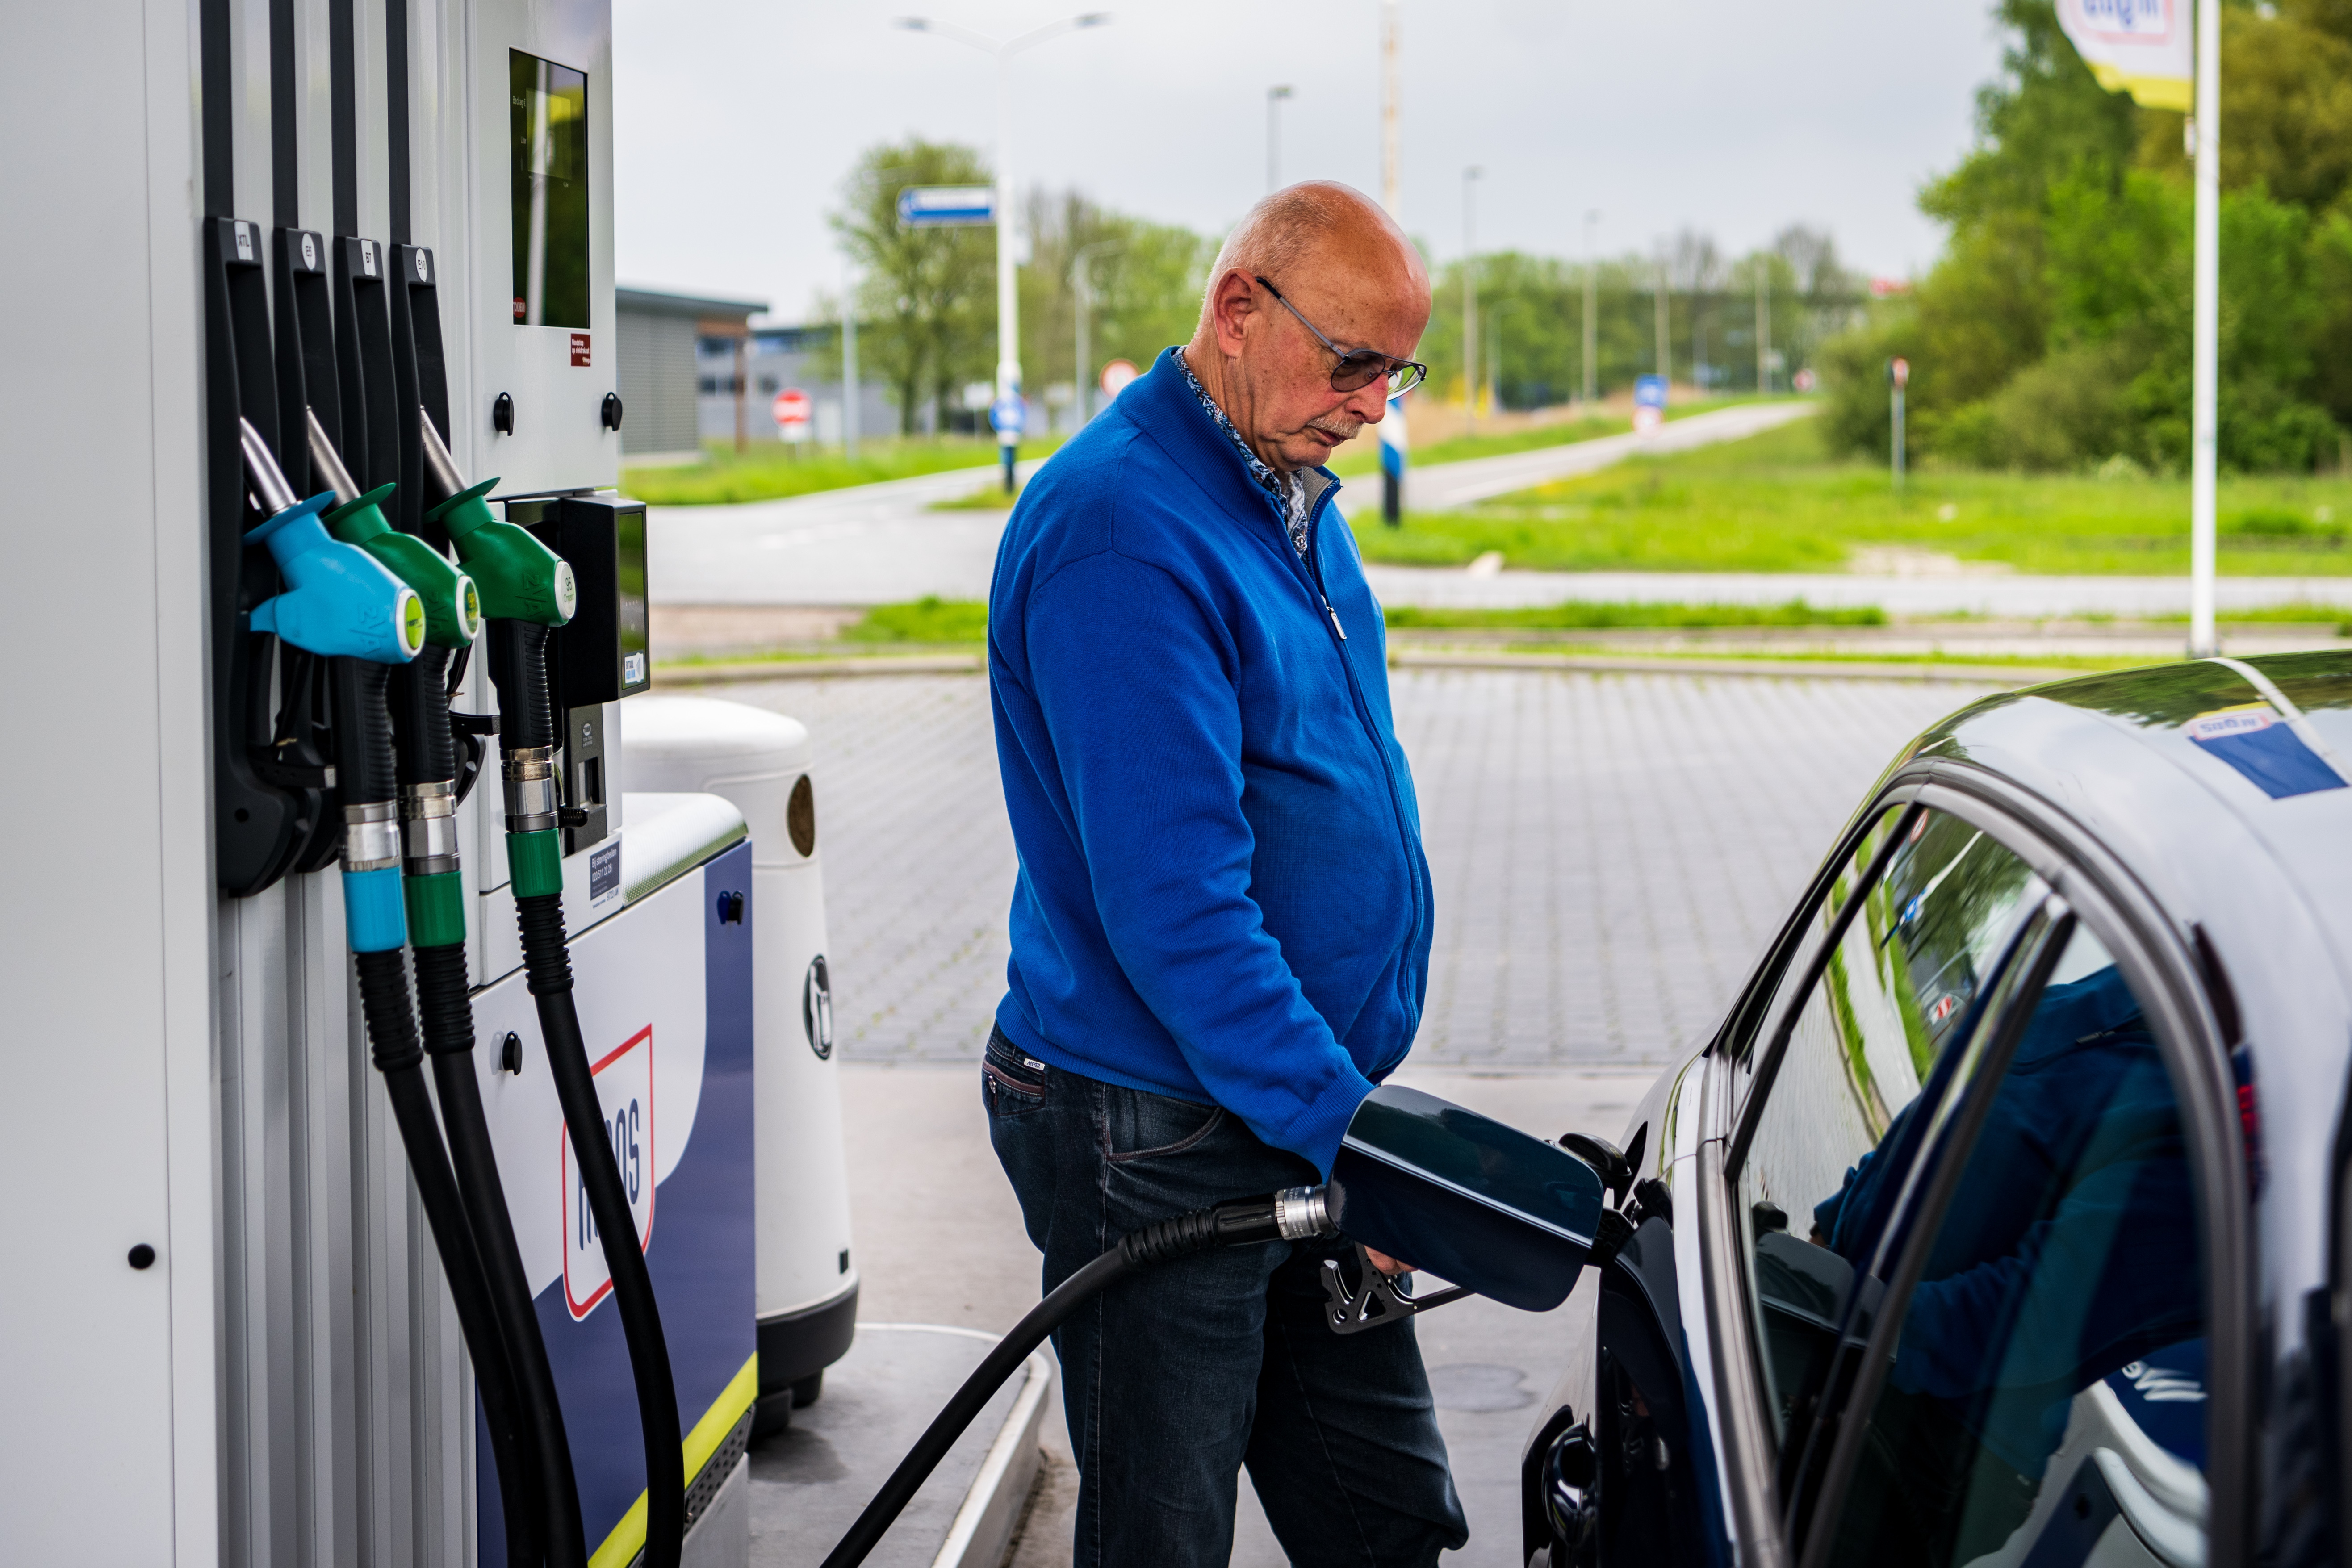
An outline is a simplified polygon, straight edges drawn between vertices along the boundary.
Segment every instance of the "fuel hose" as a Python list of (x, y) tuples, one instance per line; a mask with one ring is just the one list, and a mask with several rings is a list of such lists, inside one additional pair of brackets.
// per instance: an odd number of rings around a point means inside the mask
[(940, 1412), (822, 1564), (822, 1568), (853, 1568), (863, 1563), (962, 1433), (1028, 1355), (1085, 1302), (1124, 1277), (1141, 1268), (1217, 1247), (1306, 1239), (1334, 1234), (1321, 1187), (1294, 1189), (1200, 1209), (1163, 1220), (1126, 1236), (1057, 1286), (995, 1345)]
[(653, 1286), (595, 1086), (575, 1005), (562, 899), (562, 853), (554, 763), (556, 727), (545, 662), (549, 631), (570, 621), (577, 604), (576, 581), (569, 565), (525, 531), (495, 518), (484, 499), (497, 479), (466, 484), (429, 415), (419, 410), (420, 436), (427, 488), (441, 499), (426, 516), (448, 532), (461, 563), (479, 584), (488, 627), (489, 668), (497, 690), (509, 869), (530, 994), (535, 1002), (548, 1062), (608, 1270), (631, 1363), (646, 1465), (646, 1526), (644, 1568), (678, 1568), (686, 1528), (684, 1452), (675, 1382)]
[(366, 1037), (386, 1091), (475, 1372), (503, 1508), (524, 1527), (509, 1532), (509, 1568), (535, 1568), (541, 1559), (535, 1480), (517, 1456), (515, 1396), (508, 1357), (488, 1295), (473, 1238), (421, 1072), (422, 1053), (409, 990), (397, 773), (387, 699), (392, 669), (408, 665), (424, 648), (429, 612), (419, 593), (362, 547), (331, 538), (320, 514), (337, 498), (331, 492), (297, 501), (271, 449), (249, 421), (240, 421), (239, 440), (253, 498), (268, 520), (247, 537), (269, 550), (285, 586), (248, 612), (246, 625), (326, 661), (335, 763), (334, 786), (344, 821), (341, 853), (347, 943), (354, 956)]
[(420, 538), (393, 530), (381, 510), (393, 485), (362, 494), (320, 420), (306, 407), (306, 433), (314, 472), (331, 487), (338, 503), (322, 520), (336, 539), (366, 552), (416, 593), (426, 620), (424, 644), (408, 664), (388, 667), (393, 748), (399, 803), (402, 898), (411, 949), (424, 1052), (432, 1064), (442, 1129), (516, 1399), (513, 1443), (521, 1471), (532, 1479), (537, 1522), (508, 1516), (507, 1534), (528, 1544), (535, 1532), (552, 1568), (584, 1568), (585, 1546), (576, 1485), (558, 1396), (490, 1141), (472, 1053), (475, 1042), (466, 957), (466, 918), (455, 814), (457, 763), (448, 703), (454, 660), (462, 660), (481, 631), (479, 594), (474, 580)]
[[(509, 1568), (537, 1568), (542, 1560), (541, 1522), (546, 1511), (535, 1475), (520, 1450), (517, 1399), (509, 1359), (482, 1270), (471, 1226), (421, 1071), (423, 1054), (411, 1000), (403, 932), (377, 929), (352, 931), (363, 1019), (374, 1064), (381, 1074), (476, 1374), (508, 1529)], [(354, 906), (350, 879), (399, 871), (396, 780), (385, 700), (390, 668), (353, 658), (331, 660), (335, 695), (338, 784), (346, 817), (347, 910)]]
[(628, 1348), (641, 1422), (646, 1470), (646, 1568), (677, 1568), (686, 1528), (683, 1443), (674, 1379), (653, 1286), (595, 1086), (576, 1011), (561, 894), (560, 845), (552, 769), (553, 721), (546, 679), (544, 624), (493, 620), (490, 667), (499, 689), (502, 771), (507, 797), (509, 858), (529, 988), (535, 1001), (546, 1053), (610, 1276)]
[(480, 1095), (465, 940), (464, 908), (451, 805), (457, 767), (448, 716), (445, 649), (429, 644), (415, 662), (396, 674), (407, 898), (425, 1054), (429, 1058), (450, 1153), (499, 1327), (505, 1341), (520, 1405), (517, 1436), (520, 1458), (537, 1476), (545, 1556), (551, 1568), (582, 1568), (587, 1557), (578, 1490), (555, 1381), (515, 1233)]

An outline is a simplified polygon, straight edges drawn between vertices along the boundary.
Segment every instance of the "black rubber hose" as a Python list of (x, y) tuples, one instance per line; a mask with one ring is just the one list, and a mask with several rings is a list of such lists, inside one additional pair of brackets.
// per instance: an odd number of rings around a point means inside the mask
[(1244, 1245), (1280, 1239), (1271, 1195), (1192, 1211), (1131, 1233), (1066, 1279), (1001, 1339), (940, 1413), (823, 1563), (821, 1568), (852, 1568), (862, 1563), (960, 1436), (1025, 1358), (1084, 1302), (1129, 1272), (1149, 1266), (1222, 1246)]
[(455, 743), (449, 722), (446, 670), (451, 657), (447, 649), (428, 643), (411, 663), (393, 672), (391, 695), (399, 784), (406, 785), (452, 781), (457, 773)]
[(630, 1355), (642, 1427), (646, 1469), (647, 1525), (644, 1568), (678, 1568), (685, 1531), (685, 1484), (682, 1441), (675, 1384), (655, 1295), (590, 1068), (574, 1003), (560, 895), (519, 897), (516, 903), (530, 990), (535, 999), (550, 1067), (607, 1264)]
[(554, 1568), (581, 1568), (587, 1558), (578, 1491), (557, 1389), (515, 1234), (484, 1111), (473, 1054), (475, 1045), (465, 947), (454, 945), (414, 951), (418, 1005), (449, 1150), (487, 1283), (490, 1301), (504, 1337), (519, 1402), (518, 1450), (523, 1462), (536, 1470), (545, 1508), (542, 1532), (547, 1561)]
[(380, 662), (340, 656), (330, 660), (332, 683), (338, 796), (344, 805), (395, 801), (399, 795), (385, 701), (391, 668)]
[(404, 950), (355, 953), (363, 1016), (374, 1061), (385, 1088), (476, 1374), (507, 1523), (507, 1561), (510, 1568), (538, 1568), (541, 1562), (541, 1524), (545, 1507), (516, 1446), (516, 1400), (507, 1355), (481, 1276), (472, 1235), (420, 1068), (422, 1055), (410, 1004)]
[(552, 746), (558, 742), (546, 666), (546, 647), (550, 628), (534, 623), (502, 618), (489, 623), (488, 636), (490, 672), (499, 696), (499, 742), (504, 752)]

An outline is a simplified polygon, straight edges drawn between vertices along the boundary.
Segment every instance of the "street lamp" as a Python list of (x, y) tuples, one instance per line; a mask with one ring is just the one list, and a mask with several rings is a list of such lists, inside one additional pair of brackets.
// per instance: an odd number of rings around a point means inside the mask
[(1476, 384), (1476, 307), (1475, 286), (1476, 257), (1475, 242), (1475, 184), (1484, 172), (1480, 166), (1466, 166), (1463, 175), (1463, 200), (1465, 247), (1464, 270), (1464, 323), (1463, 335), (1465, 360), (1465, 437), (1475, 432)]
[(1075, 329), (1076, 373), (1074, 380), (1078, 428), (1090, 421), (1093, 381), (1090, 370), (1089, 332), (1093, 300), (1089, 263), (1095, 256), (1113, 253), (1123, 247), (1118, 241), (1098, 241), (1078, 248), (1072, 259), (1072, 278), (1076, 306)]
[[(1008, 39), (998, 40), (947, 22), (919, 16), (898, 17), (893, 25), (908, 30), (935, 34), (989, 54), (997, 63), (997, 121), (995, 163), (995, 212), (999, 341), (994, 395), (999, 402), (1020, 397), (1023, 375), (1019, 361), (1017, 286), (1011, 229), (1014, 220), (1010, 121), (1011, 101), (1009, 64), (1012, 57), (1037, 44), (1066, 33), (1104, 25), (1111, 20), (1109, 13), (1091, 12), (1058, 20)], [(1016, 427), (999, 430), (1006, 493), (1013, 490), (1014, 456), (1020, 432)]]
[(1294, 89), (1288, 85), (1269, 86), (1266, 91), (1267, 174), (1266, 187), (1269, 195), (1280, 187), (1278, 104), (1294, 97)]

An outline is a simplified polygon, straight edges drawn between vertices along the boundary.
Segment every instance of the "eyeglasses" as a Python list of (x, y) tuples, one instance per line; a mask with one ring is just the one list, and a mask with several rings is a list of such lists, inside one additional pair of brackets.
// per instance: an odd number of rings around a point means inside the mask
[(1291, 304), (1270, 281), (1260, 276), (1254, 279), (1339, 360), (1330, 374), (1330, 385), (1337, 392), (1351, 393), (1384, 377), (1388, 382), (1388, 396), (1397, 397), (1419, 385), (1426, 377), (1427, 366), (1422, 363), (1398, 359), (1370, 350), (1342, 351)]

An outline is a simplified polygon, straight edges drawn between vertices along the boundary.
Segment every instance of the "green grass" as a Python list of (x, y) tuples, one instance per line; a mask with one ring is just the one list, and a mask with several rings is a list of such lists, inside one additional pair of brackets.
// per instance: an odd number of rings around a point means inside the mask
[(927, 596), (917, 601), (877, 606), (840, 634), (844, 641), (865, 643), (941, 644), (977, 643), (985, 639), (986, 606), (982, 601), (944, 601), (936, 596)]
[[(1676, 455), (1634, 458), (1600, 473), (1554, 482), (1454, 513), (1411, 514), (1393, 531), (1366, 518), (1354, 531), (1367, 560), (1454, 566), (1497, 551), (1513, 569), (1788, 572), (1843, 570), (1857, 548), (1903, 546), (2037, 573), (2178, 574), (2189, 569), (2187, 481), (2147, 477), (2032, 476), (1934, 468), (1913, 473), (1906, 494), (1895, 496), (1882, 466), (1825, 456), (1814, 420), (1807, 420), (1745, 439)], [(2337, 476), (2227, 476), (2221, 480), (2220, 570), (2230, 574), (2352, 574), (2352, 480)]]
[[(1630, 432), (1633, 427), (1630, 418), (1593, 414), (1574, 421), (1545, 425), (1498, 435), (1462, 437), (1412, 447), (1409, 459), (1416, 466), (1444, 463), (1528, 451)], [(1350, 453), (1331, 465), (1333, 473), (1344, 478), (1379, 472), (1378, 452)], [(1669, 422), (1751, 399), (1716, 398), (1674, 406), (1665, 415)]]
[(1739, 605), (1572, 601), (1548, 607), (1494, 609), (1394, 606), (1385, 609), (1386, 625), (1393, 628), (1512, 628), (1544, 629), (1774, 627), (1883, 626), (1888, 622), (1885, 612), (1876, 606), (1845, 608), (1811, 606), (1801, 598), (1778, 605)]
[[(624, 468), (623, 486), (627, 494), (652, 504), (675, 506), (724, 504), (782, 498), (996, 463), (998, 447), (992, 441), (953, 438), (862, 442), (860, 458), (853, 463), (834, 451), (810, 451), (796, 457), (780, 443), (761, 443), (741, 457), (727, 449), (707, 449), (704, 462), (688, 466)], [(1057, 437), (1023, 442), (1018, 452), (1024, 459), (1047, 455), (1059, 443)]]

